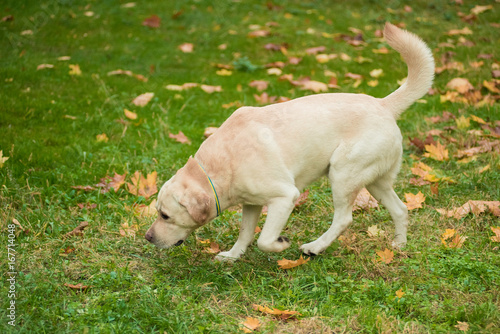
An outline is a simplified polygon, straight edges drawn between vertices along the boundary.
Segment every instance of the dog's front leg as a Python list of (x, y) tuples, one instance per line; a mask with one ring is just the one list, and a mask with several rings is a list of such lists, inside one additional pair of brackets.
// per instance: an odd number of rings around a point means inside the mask
[(260, 236), (258, 240), (258, 245), (259, 249), (265, 252), (279, 252), (284, 250), (290, 246), (290, 240), (286, 237), (280, 235), (294, 207), (294, 203), (299, 194), (297, 189), (297, 193), (290, 196), (272, 199), (268, 206), (268, 213), (267, 218)]
[(233, 261), (237, 259), (245, 252), (247, 248), (253, 241), (255, 232), (255, 228), (259, 219), (262, 210), (262, 206), (244, 205), (242, 213), (242, 219), (240, 227), (239, 237), (234, 245), (229, 251), (220, 253), (216, 256), (216, 260), (223, 261)]

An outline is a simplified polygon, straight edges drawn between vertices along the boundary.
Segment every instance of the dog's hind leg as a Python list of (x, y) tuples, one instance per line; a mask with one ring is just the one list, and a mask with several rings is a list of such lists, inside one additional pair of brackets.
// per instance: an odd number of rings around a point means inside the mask
[(216, 257), (216, 260), (223, 261), (233, 261), (237, 259), (245, 252), (247, 248), (252, 242), (254, 240), (255, 228), (256, 227), (262, 210), (262, 206), (244, 205), (242, 213), (242, 219), (240, 227), (239, 237), (233, 247), (228, 251), (219, 253)]
[(258, 245), (259, 249), (265, 252), (278, 252), (282, 251), (290, 246), (290, 240), (286, 237), (280, 235), (294, 207), (294, 203), (300, 194), (299, 190), (295, 188), (291, 188), (285, 196), (274, 198), (269, 202), (267, 218), (260, 236), (258, 240)]
[(379, 201), (385, 206), (391, 215), (395, 225), (395, 235), (393, 243), (393, 247), (401, 248), (405, 246), (407, 241), (408, 211), (406, 206), (399, 198), (392, 187), (392, 177), (387, 176), (379, 179), (368, 186), (367, 187), (368, 191)]

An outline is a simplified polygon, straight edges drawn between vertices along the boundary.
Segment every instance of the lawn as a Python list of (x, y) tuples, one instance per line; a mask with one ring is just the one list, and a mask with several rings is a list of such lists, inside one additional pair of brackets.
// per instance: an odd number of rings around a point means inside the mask
[[(500, 120), (499, 5), (497, 1), (329, 1), (179, 1), (3, 1), (0, 7), (0, 210), (3, 278), (0, 284), (1, 333), (348, 333), (500, 333), (500, 206)], [(307, 188), (308, 196), (295, 209), (284, 232), (293, 245), (283, 253), (263, 253), (253, 244), (242, 258), (233, 264), (213, 261), (218, 250), (228, 250), (236, 240), (242, 210), (232, 208), (188, 238), (182, 246), (167, 250), (157, 249), (143, 238), (154, 219), (154, 188), (140, 194), (132, 189), (137, 175), (150, 176), (151, 185), (158, 188), (198, 150), (208, 127), (217, 127), (241, 105), (259, 106), (320, 92), (351, 92), (383, 97), (394, 91), (406, 76), (406, 67), (398, 54), (387, 45), (379, 33), (387, 20), (420, 35), (435, 53), (436, 77), (432, 91), (408, 109), (398, 122), (404, 137), (403, 164), (394, 189), (411, 206), (407, 248), (391, 249), (393, 225), (385, 208), (363, 206), (354, 212), (354, 224), (325, 252), (292, 269), (282, 269), (277, 261), (300, 259), (299, 246), (320, 236), (329, 226), (333, 213), (329, 183), (323, 178)], [(141, 107), (135, 98), (151, 92)], [(79, 233), (70, 233), (84, 222), (89, 224)]]

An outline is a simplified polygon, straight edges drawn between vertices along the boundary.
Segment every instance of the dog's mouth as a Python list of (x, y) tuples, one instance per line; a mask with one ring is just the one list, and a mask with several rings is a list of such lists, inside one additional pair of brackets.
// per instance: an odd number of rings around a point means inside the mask
[(173, 245), (175, 246), (180, 246), (184, 241), (185, 240), (180, 240)]

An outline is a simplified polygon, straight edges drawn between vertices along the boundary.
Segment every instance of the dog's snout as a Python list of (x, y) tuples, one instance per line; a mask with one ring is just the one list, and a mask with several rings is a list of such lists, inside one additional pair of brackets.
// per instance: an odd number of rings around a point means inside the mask
[(150, 242), (152, 242), (153, 238), (153, 233), (149, 230), (148, 230), (145, 235), (145, 239)]
[(175, 242), (175, 246), (179, 246), (185, 241), (183, 240), (179, 240), (176, 244)]

